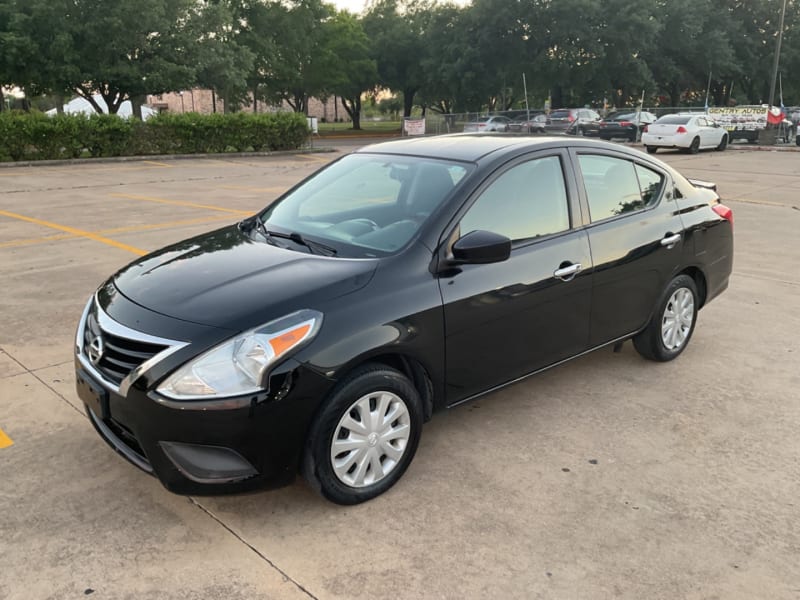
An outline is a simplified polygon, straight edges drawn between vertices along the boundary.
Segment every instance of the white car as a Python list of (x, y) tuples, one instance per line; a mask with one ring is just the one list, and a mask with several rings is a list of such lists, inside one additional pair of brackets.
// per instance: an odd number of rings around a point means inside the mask
[(463, 130), (465, 132), (505, 132), (509, 130), (509, 126), (511, 122), (509, 118), (502, 116), (492, 116), (490, 117), (483, 117), (479, 118), (474, 121), (466, 123)]
[(683, 149), (693, 154), (702, 149), (710, 149), (725, 150), (729, 140), (727, 131), (718, 124), (704, 114), (673, 114), (661, 117), (646, 128), (642, 135), (641, 140), (648, 153), (654, 154), (660, 148), (676, 148)]

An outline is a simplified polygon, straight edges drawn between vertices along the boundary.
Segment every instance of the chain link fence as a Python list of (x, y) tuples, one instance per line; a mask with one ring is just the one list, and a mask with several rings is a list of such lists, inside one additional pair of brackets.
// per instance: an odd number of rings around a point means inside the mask
[[(547, 114), (543, 109), (518, 109), (507, 111), (493, 111), (454, 113), (442, 113), (428, 109), (424, 116), (411, 118), (417, 121), (424, 119), (424, 124), (421, 130), (417, 128), (411, 131), (422, 132), (426, 135), (438, 135), (471, 131), (488, 131), (534, 133), (541, 132), (545, 122), (535, 120), (536, 116)], [(708, 111), (704, 106), (685, 107), (645, 106), (640, 109), (633, 107), (588, 108), (604, 117), (614, 112), (624, 113), (649, 112), (657, 118), (667, 115), (678, 113), (690, 113), (703, 114)], [(791, 143), (795, 137), (797, 125), (780, 125), (776, 143)], [(583, 134), (571, 125), (557, 132), (565, 134)], [(505, 117), (511, 121), (488, 122), (484, 120), (491, 117)], [(481, 127), (476, 126), (482, 119), (485, 124)], [(555, 133), (549, 126), (548, 133)], [(404, 127), (404, 135), (408, 134)], [(590, 135), (597, 132), (593, 130)]]

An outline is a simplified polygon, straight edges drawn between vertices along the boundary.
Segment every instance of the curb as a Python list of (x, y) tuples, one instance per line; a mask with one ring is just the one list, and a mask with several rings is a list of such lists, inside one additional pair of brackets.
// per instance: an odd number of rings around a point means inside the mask
[(274, 157), (336, 152), (336, 148), (306, 148), (308, 149), (267, 152), (248, 152), (226, 153), (192, 154), (144, 155), (111, 157), (45, 160), (36, 161), (0, 162), (0, 169), (6, 168), (92, 164), (149, 161), (159, 161), (197, 159), (242, 158), (251, 157)]
[(315, 138), (315, 141), (322, 141), (332, 139), (356, 139), (363, 138), (367, 139), (376, 138), (400, 138), (403, 136), (399, 133), (366, 133), (362, 134), (349, 134), (351, 135), (343, 134), (319, 135)]

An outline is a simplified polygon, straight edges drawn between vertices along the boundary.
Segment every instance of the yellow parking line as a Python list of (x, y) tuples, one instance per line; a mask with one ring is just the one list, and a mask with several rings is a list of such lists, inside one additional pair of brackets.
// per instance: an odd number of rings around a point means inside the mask
[(311, 160), (313, 160), (319, 162), (327, 163), (331, 161), (333, 159), (329, 158), (324, 158), (306, 154), (300, 154), (302, 155), (297, 155), (301, 158), (305, 158)]
[(2, 210), (0, 210), (0, 216), (4, 216), (61, 231), (67, 232), (80, 237), (84, 237), (113, 247), (131, 252), (138, 255), (145, 255), (147, 251), (119, 242), (95, 233), (34, 218)]
[(781, 207), (789, 208), (791, 206), (789, 205), (771, 201), (750, 199), (744, 198), (736, 198), (731, 197), (722, 200), (723, 204), (727, 199), (727, 201), (761, 205)]
[(17, 167), (18, 171), (10, 173), (0, 173), (0, 177), (18, 177), (26, 175), (35, 175), (41, 173), (48, 174), (57, 173), (74, 173), (74, 167), (81, 167), (81, 172), (94, 171), (106, 172), (109, 171), (128, 171), (151, 170), (155, 168), (172, 168), (173, 166), (165, 163), (161, 163), (154, 161), (140, 161), (148, 166), (113, 166), (103, 165), (93, 166), (86, 164), (76, 163), (69, 168), (53, 167), (36, 167), (35, 171), (31, 170), (31, 167)]
[(144, 201), (182, 206), (212, 210), (235, 214), (250, 215), (254, 211), (247, 211), (227, 208), (223, 207), (193, 203), (184, 201), (174, 200), (131, 194), (116, 193), (110, 195), (111, 197), (122, 198)]
[(6, 448), (10, 446), (14, 443), (8, 435), (0, 428), (0, 449)]
[[(215, 216), (152, 224), (121, 227), (93, 232), (101, 235), (108, 234), (143, 231), (155, 229), (186, 225), (199, 224), (217, 221), (232, 218), (227, 215)], [(60, 241), (70, 239), (76, 239), (80, 237), (73, 234), (55, 234), (55, 235), (21, 239), (0, 243), (0, 248), (14, 247), (39, 244), (54, 241)]]
[(289, 188), (275, 187), (264, 188), (247, 186), (230, 185), (225, 186), (220, 186), (220, 189), (239, 190), (249, 191), (264, 192), (282, 192)]

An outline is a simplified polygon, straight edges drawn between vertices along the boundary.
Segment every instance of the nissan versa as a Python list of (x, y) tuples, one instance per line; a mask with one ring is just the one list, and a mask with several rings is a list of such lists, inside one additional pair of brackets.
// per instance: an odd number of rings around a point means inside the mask
[(424, 423), (436, 411), (454, 406), (599, 347), (631, 339), (641, 356), (657, 361), (671, 361), (687, 347), (700, 309), (727, 287), (732, 267), (733, 221), (731, 210), (720, 203), (713, 184), (689, 181), (667, 165), (638, 151), (592, 140), (465, 134), (381, 143), (347, 155), (309, 177), (259, 213), (238, 223), (167, 247), (127, 265), (101, 286), (89, 301), (80, 320), (76, 340), (77, 391), (97, 432), (123, 456), (177, 493), (217, 493), (288, 484), (299, 471), (324, 497), (341, 504), (359, 503), (383, 493), (401, 477), (415, 454)]

